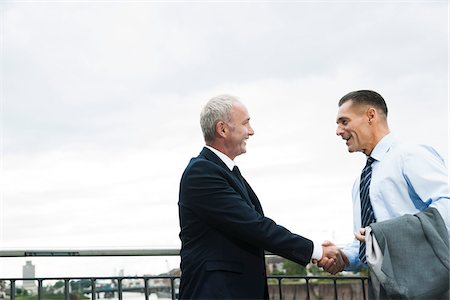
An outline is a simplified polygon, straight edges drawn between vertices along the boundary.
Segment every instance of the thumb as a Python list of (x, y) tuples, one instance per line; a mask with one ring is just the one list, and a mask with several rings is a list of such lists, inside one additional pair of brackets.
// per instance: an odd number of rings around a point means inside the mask
[(361, 234), (356, 232), (355, 234), (354, 232), (354, 236), (357, 237), (355, 238), (361, 242), (365, 242), (365, 236)]
[(322, 244), (322, 246), (334, 246), (334, 245), (331, 241), (325, 240)]

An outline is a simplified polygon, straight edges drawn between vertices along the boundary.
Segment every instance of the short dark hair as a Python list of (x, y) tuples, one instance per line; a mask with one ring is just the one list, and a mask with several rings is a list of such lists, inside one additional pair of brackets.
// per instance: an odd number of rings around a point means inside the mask
[(353, 101), (353, 103), (358, 104), (372, 105), (383, 113), (387, 117), (388, 113), (388, 109), (384, 99), (381, 95), (374, 91), (368, 90), (357, 90), (359, 91), (354, 91), (347, 94), (340, 99), (339, 103), (339, 107), (349, 100)]

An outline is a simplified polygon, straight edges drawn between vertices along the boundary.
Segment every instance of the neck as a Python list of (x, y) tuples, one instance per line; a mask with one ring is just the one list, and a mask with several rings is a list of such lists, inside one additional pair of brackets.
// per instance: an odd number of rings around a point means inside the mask
[(381, 128), (378, 130), (374, 132), (373, 141), (371, 147), (367, 150), (371, 150), (366, 152), (364, 153), (369, 157), (373, 150), (379, 142), (383, 137), (390, 133), (390, 131), (388, 127), (384, 127), (386, 128)]
[(222, 143), (218, 141), (212, 141), (214, 142), (207, 143), (205, 144), (221, 152), (227, 156), (232, 160), (234, 160), (235, 156), (230, 153), (230, 151), (228, 151), (226, 146)]

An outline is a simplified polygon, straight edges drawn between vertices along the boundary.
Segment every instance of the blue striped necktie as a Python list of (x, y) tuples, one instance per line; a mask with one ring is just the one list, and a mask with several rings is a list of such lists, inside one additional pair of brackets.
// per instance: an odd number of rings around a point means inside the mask
[[(372, 172), (372, 168), (371, 166), (375, 159), (369, 156), (366, 165), (363, 170), (361, 174), (360, 185), (360, 190), (361, 212), (361, 227), (364, 228), (376, 221), (373, 209), (370, 201), (370, 197), (369, 192)], [(366, 257), (365, 253), (366, 247), (365, 243), (361, 242), (359, 252), (359, 257), (362, 263), (366, 264)]]

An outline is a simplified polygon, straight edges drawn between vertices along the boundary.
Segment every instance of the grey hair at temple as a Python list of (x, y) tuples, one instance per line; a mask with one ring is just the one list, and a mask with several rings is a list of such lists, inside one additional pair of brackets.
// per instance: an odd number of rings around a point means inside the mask
[(234, 96), (225, 94), (213, 97), (208, 101), (202, 110), (200, 116), (200, 123), (204, 138), (205, 142), (209, 143), (213, 141), (215, 137), (215, 129), (216, 125), (219, 121), (230, 122), (230, 114), (233, 103), (239, 102), (238, 98)]

